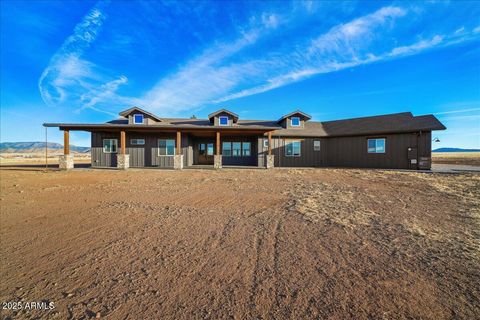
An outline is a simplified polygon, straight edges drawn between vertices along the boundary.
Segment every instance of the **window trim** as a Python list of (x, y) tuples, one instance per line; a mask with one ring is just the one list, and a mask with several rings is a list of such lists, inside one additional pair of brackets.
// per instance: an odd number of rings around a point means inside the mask
[[(290, 139), (292, 140), (285, 140), (284, 146), (285, 152), (284, 152), (286, 157), (301, 157), (302, 151), (302, 140), (294, 139)], [(288, 155), (287, 152), (287, 144), (291, 143), (295, 143), (293, 142), (298, 142), (300, 144), (299, 153), (298, 155), (292, 154), (293, 155)]]
[[(145, 140), (144, 138), (140, 138), (138, 139), (130, 139), (130, 145), (134, 145), (137, 146), (141, 145), (145, 145)], [(144, 142), (140, 143), (137, 141), (141, 141), (140, 140)]]
[[(313, 150), (316, 152), (321, 151), (321, 140), (316, 139), (318, 140), (313, 140)], [(315, 144), (317, 142), (318, 142), (318, 150), (317, 147)]]
[[(370, 154), (385, 154), (386, 152), (386, 138), (367, 138), (367, 153)], [(383, 151), (377, 151), (377, 140), (383, 140)], [(369, 142), (370, 140), (374, 140), (375, 142), (375, 151), (370, 151), (369, 148)]]
[[(176, 140), (174, 139), (160, 138), (162, 139), (158, 139), (157, 144), (158, 150), (157, 155), (161, 157), (172, 157), (176, 155)], [(166, 154), (168, 153), (167, 150), (168, 150), (167, 141), (173, 141), (174, 146), (173, 149), (173, 153), (172, 155)], [(165, 153), (164, 155), (160, 154), (160, 150), (162, 149), (160, 146), (160, 141), (165, 141)]]
[[(300, 127), (301, 125), (301, 121), (300, 117), (291, 117), (290, 120), (290, 126), (295, 127)], [(298, 123), (297, 125), (293, 124), (293, 119), (298, 119)]]
[[(133, 124), (144, 124), (144, 115), (142, 114), (133, 114)], [(141, 116), (142, 120), (141, 122), (136, 122), (136, 116)]]
[[(103, 153), (110, 154), (114, 154), (118, 153), (118, 139), (103, 139), (102, 143), (102, 147)], [(107, 140), (116, 142), (114, 143), (115, 147), (115, 151), (106, 151), (105, 148), (105, 141), (108, 141)]]
[(263, 142), (263, 147), (264, 149), (268, 149), (268, 145), (269, 141), (268, 139), (264, 139)]
[[(251, 157), (252, 155), (251, 148), (252, 150), (252, 143), (249, 141), (242, 141), (241, 148), (241, 156), (244, 157)], [(245, 155), (244, 152), (248, 149), (244, 149), (244, 144), (247, 143), (249, 145), (248, 150), (249, 155)]]
[[(228, 126), (229, 124), (229, 117), (227, 116), (219, 116), (218, 118), (218, 122), (219, 126)], [(227, 120), (226, 124), (222, 124), (221, 121), (221, 119), (225, 119)]]
[[(232, 142), (228, 141), (224, 141), (223, 143), (222, 141), (222, 156), (227, 157), (232, 157), (233, 152), (232, 151)], [(229, 145), (229, 149), (226, 149), (230, 151), (230, 154), (228, 155), (225, 154), (224, 151), (225, 150), (224, 145)]]

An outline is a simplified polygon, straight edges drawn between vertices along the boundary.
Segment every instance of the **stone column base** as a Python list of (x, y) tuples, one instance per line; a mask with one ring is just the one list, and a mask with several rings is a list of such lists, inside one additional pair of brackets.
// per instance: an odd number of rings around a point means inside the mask
[(222, 167), (222, 155), (214, 155), (214, 168), (217, 169), (221, 169)]
[(267, 155), (266, 158), (266, 168), (269, 169), (274, 168), (274, 155)]
[(117, 169), (125, 170), (129, 168), (129, 156), (128, 154), (122, 155), (124, 154), (117, 154)]
[(179, 170), (183, 169), (183, 155), (174, 155), (174, 162), (173, 167), (175, 170)]
[(66, 170), (73, 169), (74, 167), (74, 162), (73, 155), (69, 155), (71, 154), (67, 155), (63, 155), (59, 157), (59, 166), (60, 170)]

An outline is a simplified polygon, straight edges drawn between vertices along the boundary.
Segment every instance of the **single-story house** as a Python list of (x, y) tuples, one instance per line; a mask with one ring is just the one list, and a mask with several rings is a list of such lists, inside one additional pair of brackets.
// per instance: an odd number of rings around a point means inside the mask
[(199, 165), (220, 168), (227, 166), (250, 166), (266, 168), (279, 167), (347, 167), (370, 168), (425, 169), (431, 168), (431, 153), (432, 131), (447, 129), (434, 115), (414, 116), (409, 112), (323, 122), (311, 121), (311, 116), (298, 110), (282, 116), (277, 120), (243, 120), (236, 114), (224, 108), (210, 114), (207, 119), (185, 118), (163, 118), (137, 107), (120, 112), (120, 118), (103, 124), (45, 123), (44, 127), (57, 127), (64, 132), (64, 153), (59, 164), (62, 169), (73, 168), (73, 157), (69, 151), (69, 131), (78, 130), (91, 132), (91, 165), (98, 168), (111, 167), (125, 169), (131, 167), (151, 167), (180, 169)]

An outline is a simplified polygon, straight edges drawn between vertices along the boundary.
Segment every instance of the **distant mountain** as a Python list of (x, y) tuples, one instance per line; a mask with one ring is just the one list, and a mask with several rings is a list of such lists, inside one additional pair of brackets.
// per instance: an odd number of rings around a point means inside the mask
[[(45, 142), (4, 142), (0, 144), (0, 153), (31, 153), (44, 152), (45, 148)], [(78, 153), (86, 153), (90, 151), (90, 147), (83, 147), (72, 145), (70, 145), (70, 151)], [(63, 149), (63, 145), (58, 143), (50, 142), (47, 144), (49, 151), (53, 150), (54, 151)]]
[(455, 148), (451, 148), (445, 147), (443, 148), (438, 148), (432, 151), (433, 152), (480, 152), (480, 149), (469, 149)]

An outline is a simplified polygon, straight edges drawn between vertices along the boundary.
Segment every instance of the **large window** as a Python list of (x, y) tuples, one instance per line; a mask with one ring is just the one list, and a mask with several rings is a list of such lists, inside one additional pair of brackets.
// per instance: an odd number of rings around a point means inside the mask
[(241, 156), (241, 142), (233, 142), (232, 145), (232, 155), (237, 157), (240, 156)]
[(144, 120), (144, 115), (142, 114), (134, 114), (133, 116), (134, 124), (143, 124)]
[(131, 145), (145, 145), (145, 139), (131, 139), (130, 142)]
[(242, 145), (242, 156), (247, 157), (249, 157), (251, 154), (251, 143), (249, 142), (243, 142)]
[(367, 143), (368, 147), (367, 146), (368, 153), (385, 153), (386, 142), (384, 137), (379, 139), (368, 139)]
[(291, 126), (300, 126), (300, 118), (298, 117), (293, 117), (289, 118), (291, 119)]
[(297, 140), (286, 140), (285, 143), (285, 155), (288, 156), (301, 156), (301, 141)]
[(232, 149), (231, 142), (223, 142), (222, 145), (222, 155), (228, 157), (230, 157), (232, 154)]
[(229, 121), (229, 117), (227, 116), (220, 116), (219, 119), (219, 125), (222, 126), (228, 126)]
[(103, 152), (106, 153), (117, 153), (117, 149), (118, 141), (117, 139), (103, 139)]
[(314, 140), (314, 151), (320, 151), (321, 145), (320, 140)]
[(214, 144), (212, 143), (208, 143), (207, 146), (207, 155), (210, 156), (214, 155)]
[(251, 142), (223, 142), (222, 145), (222, 156), (228, 157), (232, 156), (237, 157), (250, 157), (251, 155)]
[(161, 156), (174, 156), (175, 154), (175, 140), (173, 139), (159, 139), (158, 142), (158, 155)]

